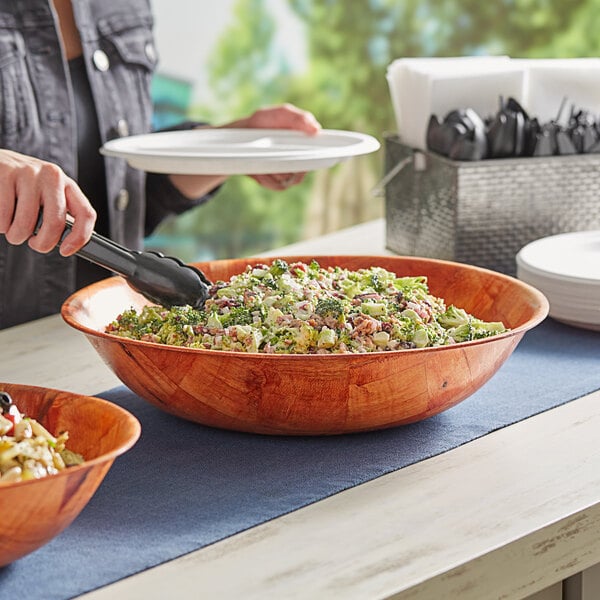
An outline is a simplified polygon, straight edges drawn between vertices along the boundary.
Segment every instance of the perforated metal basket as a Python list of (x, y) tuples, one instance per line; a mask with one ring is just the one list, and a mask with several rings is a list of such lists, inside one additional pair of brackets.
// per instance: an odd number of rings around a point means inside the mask
[(562, 232), (600, 229), (600, 154), (472, 161), (453, 161), (433, 153), (417, 151), (402, 144), (397, 136), (385, 136), (386, 171), (390, 176), (385, 187), (386, 225), (386, 246), (397, 254), (438, 258), (473, 264), (512, 275), (516, 272), (515, 256), (522, 247), (533, 240)]

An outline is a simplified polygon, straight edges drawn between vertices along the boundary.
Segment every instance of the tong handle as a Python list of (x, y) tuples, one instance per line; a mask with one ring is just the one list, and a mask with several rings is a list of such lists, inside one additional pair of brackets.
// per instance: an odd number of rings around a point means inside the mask
[[(134, 275), (136, 268), (136, 258), (133, 253), (126, 248), (95, 232), (93, 232), (89, 241), (81, 249), (76, 252), (76, 255), (127, 278)], [(67, 219), (65, 223), (65, 227), (60, 239), (59, 245), (72, 230), (72, 222)], [(43, 215), (40, 212), (34, 233), (34, 236), (38, 232), (42, 224)]]
[[(93, 231), (90, 239), (76, 254), (81, 257), (100, 266), (108, 269), (126, 278), (133, 276), (136, 270), (137, 262), (135, 256), (129, 250), (107, 238)], [(67, 220), (61, 242), (72, 228), (71, 222)]]
[[(201, 271), (191, 265), (187, 265), (177, 258), (164, 256), (162, 253), (150, 251), (145, 252), (130, 250), (93, 231), (89, 241), (74, 254), (122, 276), (132, 288), (153, 302), (167, 306), (190, 305), (201, 310), (209, 294), (211, 283)], [(72, 223), (68, 219), (60, 240), (60, 244), (72, 229)], [(35, 232), (39, 231), (42, 221), (42, 215), (40, 215)]]

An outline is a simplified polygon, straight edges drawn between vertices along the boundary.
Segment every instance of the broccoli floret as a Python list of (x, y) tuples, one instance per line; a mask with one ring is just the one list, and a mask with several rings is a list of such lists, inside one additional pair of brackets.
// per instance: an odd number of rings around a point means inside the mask
[(270, 268), (270, 272), (274, 277), (278, 277), (284, 273), (289, 272), (289, 267), (287, 262), (281, 259), (277, 259), (273, 261), (273, 262)]
[(419, 295), (427, 294), (429, 293), (427, 281), (427, 277), (423, 276), (407, 277), (396, 278), (393, 285), (407, 297), (412, 297), (419, 292)]
[(371, 275), (371, 279), (370, 283), (372, 288), (377, 292), (383, 292), (385, 289), (385, 284), (381, 279), (378, 273), (374, 271)]
[(338, 318), (342, 316), (344, 312), (344, 307), (341, 301), (337, 299), (333, 298), (327, 298), (318, 300), (315, 309), (316, 314), (322, 317), (331, 317)]
[(445, 328), (455, 328), (469, 322), (470, 317), (469, 316), (464, 309), (457, 308), (453, 305), (450, 305), (445, 312), (437, 317), (437, 320), (440, 325)]
[(115, 328), (128, 329), (133, 329), (140, 324), (140, 320), (137, 313), (135, 309), (131, 308), (122, 312), (111, 325)]
[(308, 270), (315, 273), (318, 273), (320, 269), (320, 264), (314, 259), (312, 259), (308, 266)]
[(123, 312), (111, 325), (116, 328), (122, 333), (128, 332), (130, 336), (136, 339), (140, 339), (144, 335), (156, 333), (163, 325), (165, 320), (161, 315), (161, 308), (157, 306), (147, 306), (138, 314), (134, 307)]
[(273, 275), (269, 273), (262, 278), (261, 282), (263, 286), (272, 290), (274, 290), (278, 289), (277, 282)]
[(229, 313), (219, 316), (223, 327), (229, 327), (233, 325), (249, 325), (253, 323), (253, 318), (251, 313), (249, 309), (245, 307), (236, 307), (231, 309)]
[(187, 306), (176, 306), (171, 308), (167, 317), (168, 321), (172, 323), (181, 323), (193, 325), (201, 324), (205, 316), (203, 312), (186, 305)]
[(453, 339), (458, 342), (469, 341), (480, 339), (503, 333), (507, 330), (501, 322), (485, 322), (471, 317), (467, 323), (464, 323), (457, 327), (448, 331)]

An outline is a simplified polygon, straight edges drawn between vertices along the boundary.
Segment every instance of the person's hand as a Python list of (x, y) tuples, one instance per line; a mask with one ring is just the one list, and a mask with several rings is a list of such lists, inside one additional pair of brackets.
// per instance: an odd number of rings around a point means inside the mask
[[(17, 245), (27, 242), (33, 250), (43, 253), (51, 251), (59, 242), (64, 231), (67, 214), (73, 218), (73, 228), (60, 245), (60, 252), (64, 257), (73, 254), (90, 240), (97, 214), (74, 180), (68, 177), (57, 165), (8, 150), (0, 149), (0, 234), (4, 234), (9, 243)], [(40, 211), (43, 211), (43, 220), (38, 232), (34, 235)]]
[[(301, 131), (309, 135), (315, 135), (321, 130), (321, 126), (313, 114), (290, 104), (284, 104), (272, 107), (262, 108), (253, 113), (248, 117), (235, 121), (224, 126), (228, 128), (253, 128), (286, 129)], [(260, 184), (269, 189), (278, 190), (283, 190), (299, 183), (304, 179), (306, 173), (284, 173), (260, 175), (249, 175)]]
[(301, 109), (291, 104), (284, 104), (276, 106), (262, 108), (257, 110), (249, 116), (238, 120), (223, 126), (229, 128), (255, 128), (288, 129), (302, 131), (310, 135), (314, 135), (320, 131), (321, 126), (313, 114), (307, 111)]

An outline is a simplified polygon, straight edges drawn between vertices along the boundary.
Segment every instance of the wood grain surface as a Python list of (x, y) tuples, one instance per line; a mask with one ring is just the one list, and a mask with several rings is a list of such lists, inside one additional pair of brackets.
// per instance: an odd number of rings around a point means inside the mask
[(43, 478), (13, 483), (0, 483), (0, 513), (2, 517), (2, 526), (0, 530), (0, 567), (6, 565), (44, 545), (69, 525), (78, 515), (95, 492), (117, 456), (129, 449), (137, 440), (140, 434), (140, 425), (136, 418), (122, 408), (100, 399), (69, 392), (40, 387), (0, 382), (0, 390), (8, 392), (22, 413), (37, 420), (55, 436), (64, 431), (69, 431), (68, 448), (81, 454), (85, 459), (84, 463)]
[[(548, 305), (541, 293), (516, 279), (468, 265), (430, 259), (382, 256), (284, 256), (287, 262), (317, 260), (323, 267), (340, 266), (351, 270), (379, 266), (403, 276), (427, 276), (431, 293), (487, 321), (503, 321), (512, 331), (491, 338), (441, 347), (361, 354), (297, 355), (252, 354), (176, 347), (123, 338), (104, 333), (104, 328), (120, 313), (131, 306), (139, 307), (147, 302), (118, 278), (108, 279), (78, 291), (64, 304), (62, 314), (67, 323), (85, 334), (99, 354), (121, 381), (142, 398), (168, 412), (206, 425), (255, 433), (295, 435), (336, 434), (385, 428), (421, 420), (454, 406), (480, 388), (508, 358), (526, 331), (541, 321), (547, 315)], [(195, 264), (213, 281), (224, 280), (243, 271), (247, 265), (268, 261), (264, 259), (234, 259)]]

